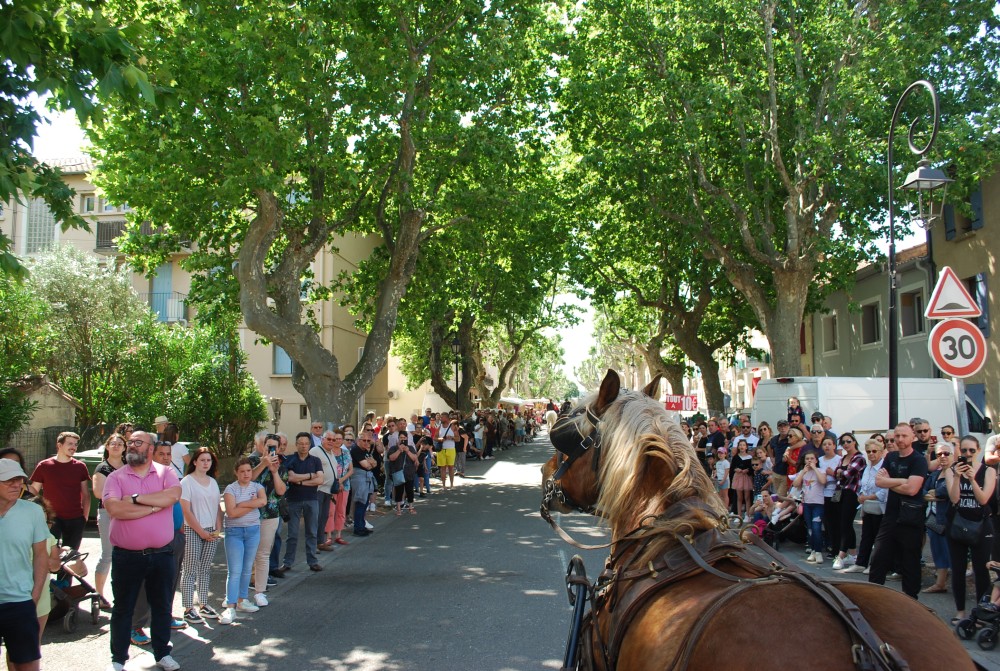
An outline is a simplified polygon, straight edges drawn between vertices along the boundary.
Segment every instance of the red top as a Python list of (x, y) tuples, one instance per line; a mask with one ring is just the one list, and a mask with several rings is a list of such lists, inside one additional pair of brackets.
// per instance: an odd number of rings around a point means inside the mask
[(75, 519), (83, 516), (82, 493), (81, 482), (89, 482), (90, 477), (86, 464), (73, 458), (66, 462), (59, 462), (54, 456), (38, 463), (31, 476), (31, 482), (42, 484), (42, 493), (44, 498), (53, 508), (56, 517), (62, 519)]

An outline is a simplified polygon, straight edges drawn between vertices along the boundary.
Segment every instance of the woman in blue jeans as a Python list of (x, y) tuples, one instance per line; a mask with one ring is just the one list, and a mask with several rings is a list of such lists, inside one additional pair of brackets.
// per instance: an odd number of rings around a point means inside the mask
[(824, 500), (824, 487), (827, 477), (826, 473), (819, 468), (817, 456), (813, 453), (807, 453), (803, 469), (798, 473), (792, 486), (802, 489), (803, 517), (806, 524), (809, 536), (809, 541), (812, 551), (805, 561), (818, 564), (822, 563), (824, 545), (822, 527)]
[(252, 480), (252, 466), (249, 459), (243, 457), (237, 461), (235, 469), (236, 481), (227, 486), (223, 495), (225, 511), (225, 539), (224, 544), (228, 568), (225, 610), (220, 618), (220, 624), (232, 624), (235, 619), (237, 610), (250, 613), (258, 611), (259, 607), (249, 600), (249, 585), (252, 574), (255, 557), (260, 540), (260, 509), (268, 504), (265, 487)]

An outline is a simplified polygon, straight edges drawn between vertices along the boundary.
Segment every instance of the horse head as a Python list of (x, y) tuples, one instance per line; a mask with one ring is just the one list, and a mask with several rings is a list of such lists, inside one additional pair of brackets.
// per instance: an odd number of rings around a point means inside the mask
[(671, 525), (683, 524), (693, 532), (716, 524), (726, 514), (710, 481), (687, 438), (653, 395), (659, 391), (659, 375), (641, 392), (621, 389), (618, 374), (609, 370), (596, 394), (581, 401), (571, 413), (558, 421), (549, 437), (557, 452), (543, 467), (543, 509), (555, 512), (581, 511), (606, 516), (616, 537), (652, 520), (654, 526), (665, 523), (659, 516), (675, 503), (691, 502), (671, 514)]

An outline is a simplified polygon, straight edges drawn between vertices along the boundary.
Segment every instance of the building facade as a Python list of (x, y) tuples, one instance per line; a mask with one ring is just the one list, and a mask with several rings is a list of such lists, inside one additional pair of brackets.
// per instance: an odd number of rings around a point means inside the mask
[[(108, 201), (89, 179), (95, 165), (86, 157), (45, 161), (62, 169), (64, 182), (75, 191), (74, 208), (90, 225), (90, 230), (76, 229), (63, 230), (43, 201), (34, 199), (25, 204), (10, 202), (0, 208), (0, 228), (13, 242), (13, 253), (30, 263), (32, 257), (55, 246), (68, 244), (103, 257), (110, 264), (123, 265), (126, 257), (118, 251), (116, 240), (125, 229), (129, 206)], [(247, 354), (247, 367), (267, 399), (281, 399), (280, 431), (291, 434), (308, 429), (312, 418), (305, 400), (292, 386), (292, 361), (277, 345), (260, 343), (255, 333), (244, 326), (240, 330), (241, 342)], [(132, 286), (161, 321), (186, 324), (196, 315), (187, 302), (192, 275), (182, 267), (182, 260), (191, 253), (183, 248), (170, 256), (149, 278), (132, 272)], [(342, 372), (348, 372), (357, 362), (365, 344), (366, 334), (355, 327), (354, 317), (334, 298), (312, 306), (322, 343), (338, 357)], [(366, 258), (378, 243), (378, 238), (352, 235), (337, 239), (317, 256), (313, 264), (316, 282), (330, 282), (342, 271), (356, 270), (359, 259)], [(385, 367), (357, 405), (360, 417), (369, 409), (383, 415), (388, 410), (388, 376)], [(147, 224), (143, 232), (155, 233)]]

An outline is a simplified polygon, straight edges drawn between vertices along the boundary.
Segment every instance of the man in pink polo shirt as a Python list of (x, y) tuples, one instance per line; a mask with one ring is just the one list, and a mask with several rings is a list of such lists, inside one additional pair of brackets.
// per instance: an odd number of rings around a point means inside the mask
[(145, 431), (135, 431), (128, 442), (124, 466), (107, 477), (103, 494), (104, 507), (111, 518), (110, 539), (113, 546), (111, 579), (114, 598), (110, 627), (112, 662), (107, 671), (121, 671), (128, 658), (132, 618), (139, 591), (144, 583), (151, 614), (151, 635), (153, 652), (158, 666), (165, 671), (175, 671), (181, 667), (170, 655), (171, 611), (174, 576), (173, 538), (174, 534), (172, 506), (179, 500), (181, 489), (175, 470), (153, 462), (154, 437)]

